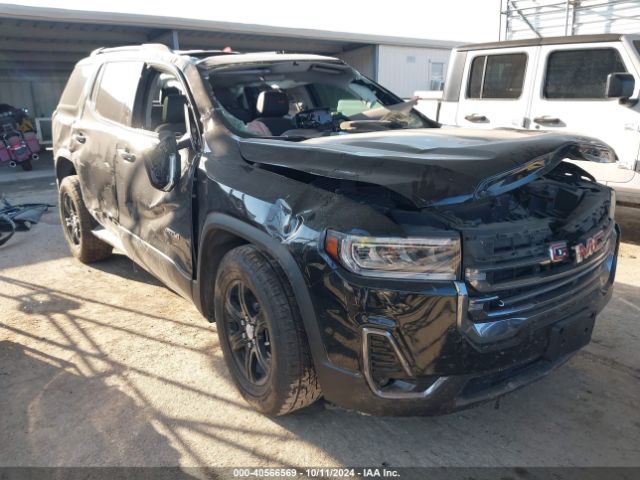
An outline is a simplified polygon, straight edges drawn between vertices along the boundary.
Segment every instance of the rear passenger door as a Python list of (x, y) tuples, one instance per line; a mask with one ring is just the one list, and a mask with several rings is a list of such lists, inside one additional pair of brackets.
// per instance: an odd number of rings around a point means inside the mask
[(469, 51), (463, 77), (468, 81), (461, 88), (456, 120), (456, 125), (483, 128), (509, 127), (514, 128), (528, 128), (527, 114), (530, 102), (538, 51), (538, 47), (526, 47), (505, 51), (487, 50)]
[(80, 119), (73, 124), (71, 135), (78, 173), (81, 180), (85, 205), (105, 226), (118, 224), (118, 205), (115, 178), (115, 161), (118, 139), (124, 136), (130, 129), (133, 105), (143, 64), (132, 62), (109, 62), (102, 65), (88, 103)]
[(551, 45), (541, 47), (540, 66), (530, 113), (531, 129), (567, 132), (598, 138), (613, 147), (622, 163), (629, 162), (628, 168), (614, 168), (610, 165), (579, 162), (601, 181), (624, 182), (630, 181), (634, 174), (633, 168), (639, 147), (637, 129), (629, 127), (638, 124), (637, 113), (631, 108), (620, 104), (618, 100), (605, 98), (605, 88), (608, 74), (619, 72), (634, 72), (631, 60), (620, 42), (578, 45)]

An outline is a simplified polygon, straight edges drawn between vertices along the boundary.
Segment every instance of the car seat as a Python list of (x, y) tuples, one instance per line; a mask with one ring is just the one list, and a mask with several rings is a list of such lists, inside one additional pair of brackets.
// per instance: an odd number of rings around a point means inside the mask
[(283, 92), (275, 90), (268, 90), (260, 93), (257, 100), (256, 107), (259, 116), (256, 120), (262, 122), (267, 126), (274, 136), (278, 136), (288, 130), (295, 128), (294, 120), (283, 117), (288, 114), (289, 108), (288, 96)]
[(159, 133), (163, 130), (168, 130), (172, 132), (177, 136), (183, 135), (186, 131), (185, 111), (186, 97), (180, 94), (171, 94), (164, 97), (162, 116), (162, 123), (156, 127), (155, 131)]

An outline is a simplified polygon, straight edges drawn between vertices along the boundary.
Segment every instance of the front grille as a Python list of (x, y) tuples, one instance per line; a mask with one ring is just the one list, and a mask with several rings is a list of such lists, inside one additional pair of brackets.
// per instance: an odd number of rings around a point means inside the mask
[[(579, 238), (588, 238), (600, 231), (605, 231), (604, 236), (598, 245), (598, 249), (588, 258), (580, 263), (576, 263), (575, 255), (571, 254), (564, 262), (552, 263), (548, 253), (548, 237), (543, 242), (535, 235), (531, 235), (532, 243), (521, 242), (519, 246), (509, 248), (508, 260), (484, 264), (480, 262), (465, 268), (465, 277), (468, 294), (466, 309), (466, 320), (474, 324), (491, 325), (491, 322), (506, 320), (514, 327), (530, 321), (547, 317), (557, 319), (565, 312), (585, 303), (593, 292), (603, 287), (608, 280), (611, 266), (607, 264), (616, 248), (617, 236), (613, 221), (608, 219)], [(516, 238), (525, 238), (525, 233)]]

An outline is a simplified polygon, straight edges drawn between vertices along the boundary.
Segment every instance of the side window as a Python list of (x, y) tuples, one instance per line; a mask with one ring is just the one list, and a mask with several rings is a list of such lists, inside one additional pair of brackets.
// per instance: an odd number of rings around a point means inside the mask
[[(172, 130), (178, 137), (186, 132), (186, 121), (185, 114), (187, 102), (186, 93), (180, 81), (174, 74), (151, 65), (147, 65), (144, 70), (142, 85), (138, 94), (134, 110), (134, 126), (145, 130), (157, 132), (162, 129)], [(190, 125), (195, 125), (192, 117)]]
[(442, 90), (444, 83), (444, 63), (440, 62), (431, 62), (430, 65), (430, 90)]
[(613, 48), (602, 48), (598, 49), (592, 49), (557, 51), (551, 53), (548, 57), (544, 87), (544, 97), (551, 99), (604, 99), (607, 76), (611, 73), (627, 71), (618, 51)]
[(522, 93), (527, 62), (527, 55), (522, 53), (482, 56), (474, 58), (471, 66), (467, 91), (467, 98), (482, 99), (518, 99)]
[(482, 85), (486, 60), (487, 56), (481, 56), (473, 59), (471, 66), (468, 86), (467, 93), (467, 98), (473, 98), (477, 99), (481, 98)]
[(87, 64), (82, 65), (77, 65), (72, 72), (69, 78), (59, 101), (60, 105), (77, 106), (82, 98), (83, 91), (86, 83), (93, 69), (93, 65)]
[(98, 113), (103, 117), (116, 122), (127, 126), (131, 124), (132, 111), (136, 93), (140, 79), (142, 68), (142, 63), (136, 62), (112, 62), (104, 65), (97, 90), (95, 96), (95, 107)]

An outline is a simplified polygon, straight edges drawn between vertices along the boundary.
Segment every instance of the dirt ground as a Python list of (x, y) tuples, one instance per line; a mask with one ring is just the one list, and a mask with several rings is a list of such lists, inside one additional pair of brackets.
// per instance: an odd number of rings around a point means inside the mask
[[(618, 214), (624, 233), (614, 297), (599, 318), (592, 343), (567, 364), (543, 380), (491, 404), (448, 416), (425, 418), (377, 418), (344, 411), (321, 402), (301, 412), (275, 419), (253, 412), (231, 386), (213, 325), (209, 325), (190, 303), (177, 296), (122, 255), (88, 267), (70, 258), (54, 208), (30, 232), (20, 233), (0, 250), (0, 466), (381, 466), (640, 466), (640, 451), (640, 211), (619, 206)], [(0, 192), (14, 202), (57, 202), (51, 178), (0, 185)]]

